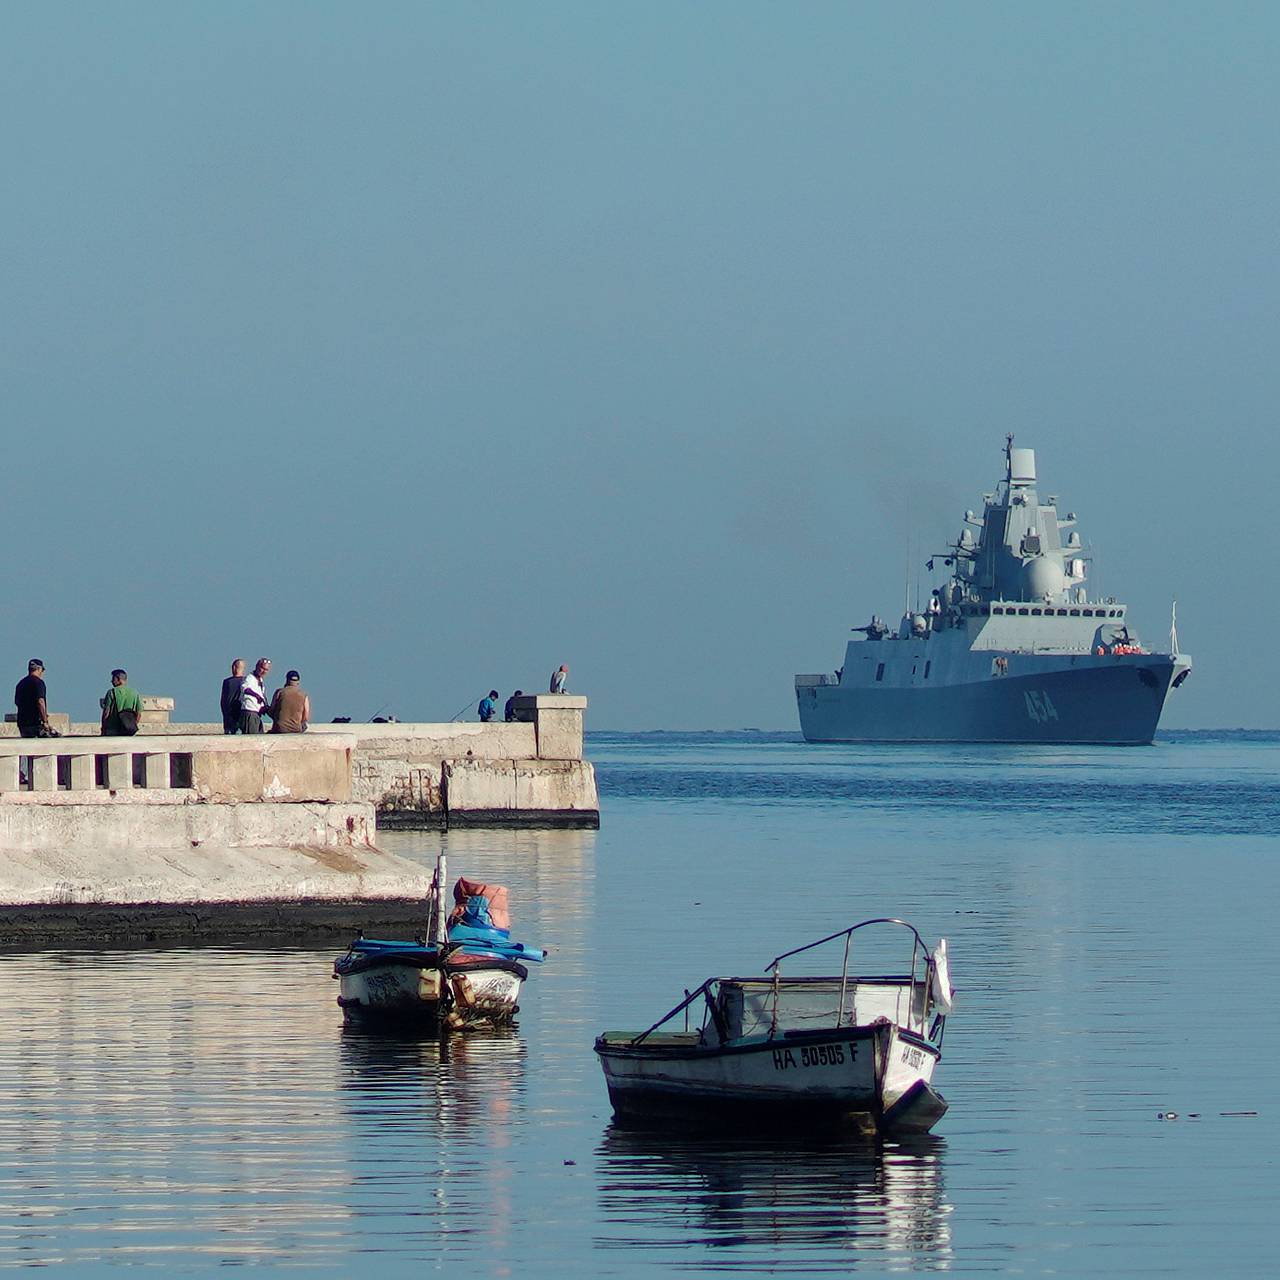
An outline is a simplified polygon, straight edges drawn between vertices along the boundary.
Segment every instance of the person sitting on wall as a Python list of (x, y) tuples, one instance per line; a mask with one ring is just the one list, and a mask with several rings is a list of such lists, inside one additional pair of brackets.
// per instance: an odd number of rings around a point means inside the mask
[(504, 709), (504, 720), (507, 722), (512, 722), (516, 719), (514, 704), (516, 698), (522, 696), (522, 690), (517, 689), (510, 698), (507, 699)]
[(263, 734), (262, 717), (267, 710), (267, 701), (263, 685), (263, 681), (271, 666), (271, 660), (264, 657), (258, 659), (252, 672), (245, 677), (241, 692), (239, 730), (241, 734)]
[(102, 711), (101, 732), (102, 736), (132, 736), (138, 732), (142, 708), (140, 695), (127, 682), (128, 678), (125, 670), (117, 668), (111, 672), (112, 686), (101, 700)]
[(553, 694), (562, 694), (567, 692), (567, 681), (569, 669), (567, 664), (562, 664), (551, 676), (549, 691)]
[(479, 702), (478, 709), (478, 715), (481, 722), (489, 722), (493, 719), (496, 712), (496, 702), (500, 693), (496, 690), (490, 690), (488, 695)]
[(298, 670), (289, 670), (286, 675), (286, 685), (277, 690), (273, 698), (269, 714), (273, 720), (272, 733), (301, 733), (307, 730), (311, 714), (309, 695), (300, 687), (300, 676)]

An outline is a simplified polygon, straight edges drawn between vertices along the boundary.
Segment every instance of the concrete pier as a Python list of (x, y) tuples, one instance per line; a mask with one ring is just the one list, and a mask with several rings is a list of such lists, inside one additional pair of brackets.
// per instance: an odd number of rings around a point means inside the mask
[(128, 940), (295, 933), (300, 921), (346, 920), (351, 931), (398, 920), (420, 927), (429, 878), (421, 866), (376, 849), (374, 806), (352, 796), (352, 738), (348, 735), (226, 737), (209, 735), (140, 735), (129, 738), (0, 739), (0, 944), (17, 945), (61, 939)]
[(219, 725), (171, 724), (172, 700), (147, 697), (142, 732), (133, 737), (102, 737), (94, 724), (67, 724), (66, 737), (22, 739), (10, 723), (0, 735), (0, 945), (47, 945), (54, 940), (135, 941), (276, 936), (300, 937), (317, 930), (421, 929), (429, 877), (421, 865), (377, 849), (376, 825), (437, 829), (460, 826), (599, 826), (595, 771), (582, 756), (585, 697), (533, 694), (516, 700), (516, 722), (431, 724), (323, 724), (298, 735), (224, 736)]

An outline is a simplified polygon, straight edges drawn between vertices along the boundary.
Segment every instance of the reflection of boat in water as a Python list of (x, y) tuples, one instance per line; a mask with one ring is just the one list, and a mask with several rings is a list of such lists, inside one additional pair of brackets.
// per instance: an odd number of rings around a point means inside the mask
[[(748, 1119), (752, 1122), (851, 1122), (886, 1133), (927, 1132), (946, 1111), (946, 1101), (931, 1087), (952, 998), (945, 939), (931, 951), (915, 929), (901, 920), (870, 919), (775, 958), (764, 977), (712, 977), (649, 1028), (641, 1032), (606, 1032), (595, 1040), (615, 1114), (648, 1119), (688, 1116)], [(855, 933), (882, 924), (908, 930), (913, 945), (907, 973), (855, 975), (848, 970)], [(782, 976), (781, 962), (842, 940), (845, 948), (842, 970), (831, 976)], [(689, 1010), (700, 1005), (703, 1022), (699, 1030), (688, 1029)], [(684, 1031), (660, 1030), (684, 1013)]]
[(334, 977), (340, 980), (339, 1002), (347, 1022), (400, 1021), (438, 1023), (453, 1027), (507, 1022), (517, 1012), (519, 992), (528, 973), (524, 962), (541, 962), (545, 952), (510, 940), (507, 888), (459, 879), (453, 890), (455, 904), (446, 922), (442, 898), (447, 866), (441, 853), (428, 897), (429, 942), (376, 940), (358, 937), (334, 965)]
[(686, 1256), (690, 1247), (732, 1248), (746, 1270), (752, 1247), (768, 1251), (767, 1259), (755, 1254), (758, 1270), (781, 1274), (814, 1268), (815, 1261), (831, 1258), (823, 1249), (839, 1249), (840, 1270), (946, 1268), (951, 1258), (950, 1206), (946, 1203), (943, 1182), (945, 1140), (921, 1135), (901, 1142), (849, 1137), (837, 1141), (771, 1134), (697, 1134), (626, 1127), (616, 1120), (606, 1132), (598, 1152), (602, 1229), (596, 1248), (632, 1249), (643, 1241), (649, 1257), (668, 1249), (673, 1257)]

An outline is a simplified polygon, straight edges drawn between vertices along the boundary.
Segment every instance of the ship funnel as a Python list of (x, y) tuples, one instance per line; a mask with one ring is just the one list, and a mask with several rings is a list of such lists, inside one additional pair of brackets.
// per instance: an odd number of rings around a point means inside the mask
[(1034, 485), (1036, 480), (1035, 461), (1034, 449), (1025, 448), (1009, 448), (1009, 480), (1016, 485)]

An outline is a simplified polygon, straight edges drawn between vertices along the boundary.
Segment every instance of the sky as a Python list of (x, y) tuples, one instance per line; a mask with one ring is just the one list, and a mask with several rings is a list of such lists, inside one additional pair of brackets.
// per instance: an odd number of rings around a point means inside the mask
[(1278, 464), (1280, 7), (1264, 4), (495, 4), (15, 3), (0, 7), (0, 371), (4, 393), (8, 608), (0, 632), (0, 673), (45, 658), (51, 708), (89, 719), (117, 664), (143, 692), (175, 696), (175, 719), (212, 720), (231, 656), (300, 669), (318, 717), (468, 718), (487, 689), (540, 691), (562, 661), (595, 729), (796, 728), (792, 674), (838, 667), (850, 626), (898, 612), (908, 571), (928, 589), (923, 564), (1002, 477), (1004, 434), (1036, 450), (1043, 491), (1074, 512), (1094, 560), (1093, 588), (1125, 599), (1143, 640), (1163, 648), (1175, 597), (1181, 643), (1197, 667), (1166, 707), (1166, 727), (1280, 727), (1280, 605), (1267, 544)]

